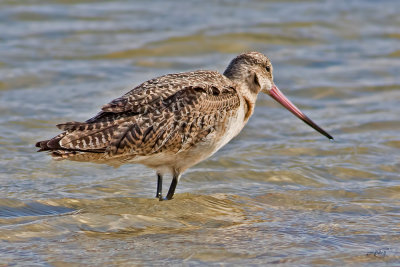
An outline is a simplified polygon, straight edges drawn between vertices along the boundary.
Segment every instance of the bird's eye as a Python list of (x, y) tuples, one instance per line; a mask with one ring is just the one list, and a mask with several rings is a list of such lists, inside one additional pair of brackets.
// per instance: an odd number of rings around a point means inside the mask
[(266, 71), (269, 72), (271, 71), (271, 67), (270, 66), (266, 66)]

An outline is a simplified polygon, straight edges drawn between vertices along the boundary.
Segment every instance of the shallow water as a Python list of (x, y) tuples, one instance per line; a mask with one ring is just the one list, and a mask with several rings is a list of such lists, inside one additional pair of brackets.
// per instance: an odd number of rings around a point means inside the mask
[[(104, 265), (218, 264), (345, 265), (400, 265), (400, 46), (400, 1), (208, 1), (151, 1), (86, 1), (4, 0), (0, 5), (0, 265), (45, 265), (64, 266), (73, 264)], [(267, 96), (259, 96), (255, 113), (241, 134), (211, 158), (192, 168), (184, 174), (173, 201), (159, 202), (155, 199), (156, 179), (154, 172), (139, 165), (124, 166), (118, 169), (88, 163), (54, 162), (45, 153), (35, 153), (34, 142), (58, 134), (55, 124), (67, 121), (83, 121), (96, 113), (101, 105), (119, 96), (141, 82), (161, 74), (198, 69), (216, 69), (222, 71), (236, 54), (251, 50), (265, 52), (274, 63), (275, 82), (288, 97), (336, 138), (332, 143), (301, 122)]]

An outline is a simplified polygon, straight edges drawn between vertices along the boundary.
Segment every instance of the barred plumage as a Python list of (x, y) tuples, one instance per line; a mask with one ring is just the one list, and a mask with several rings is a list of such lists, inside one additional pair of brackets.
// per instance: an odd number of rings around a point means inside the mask
[(158, 180), (157, 197), (161, 198), (162, 175), (167, 172), (173, 173), (174, 178), (166, 199), (171, 199), (180, 176), (183, 171), (211, 155), (239, 133), (253, 112), (256, 99), (259, 91), (268, 92), (273, 88), (272, 67), (267, 57), (257, 51), (240, 55), (233, 60), (223, 75), (214, 71), (197, 71), (165, 75), (145, 82), (118, 98), (103, 106), (98, 114), (85, 122), (67, 122), (56, 126), (63, 132), (52, 139), (38, 142), (39, 151), (50, 151), (53, 158), (104, 163), (116, 166), (126, 163), (140, 163), (157, 170)]

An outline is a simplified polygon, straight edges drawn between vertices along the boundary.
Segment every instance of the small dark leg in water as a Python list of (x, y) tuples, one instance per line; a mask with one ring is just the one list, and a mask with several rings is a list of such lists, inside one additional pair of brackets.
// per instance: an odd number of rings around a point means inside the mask
[(159, 173), (157, 173), (157, 189), (156, 198), (159, 198), (159, 200), (162, 200), (162, 186), (163, 178), (161, 174)]
[(166, 200), (170, 200), (172, 199), (178, 182), (179, 178), (179, 174), (174, 174), (173, 177), (169, 190), (166, 197)]

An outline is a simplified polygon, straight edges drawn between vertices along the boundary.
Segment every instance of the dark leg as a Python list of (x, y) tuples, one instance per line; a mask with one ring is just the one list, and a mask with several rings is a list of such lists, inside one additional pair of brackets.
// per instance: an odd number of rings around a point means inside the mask
[(161, 201), (162, 197), (162, 184), (163, 178), (161, 174), (159, 173), (157, 173), (157, 189), (156, 198), (159, 198)]
[(173, 177), (168, 193), (166, 197), (166, 200), (170, 200), (172, 199), (178, 182), (180, 175), (178, 174), (174, 174)]

